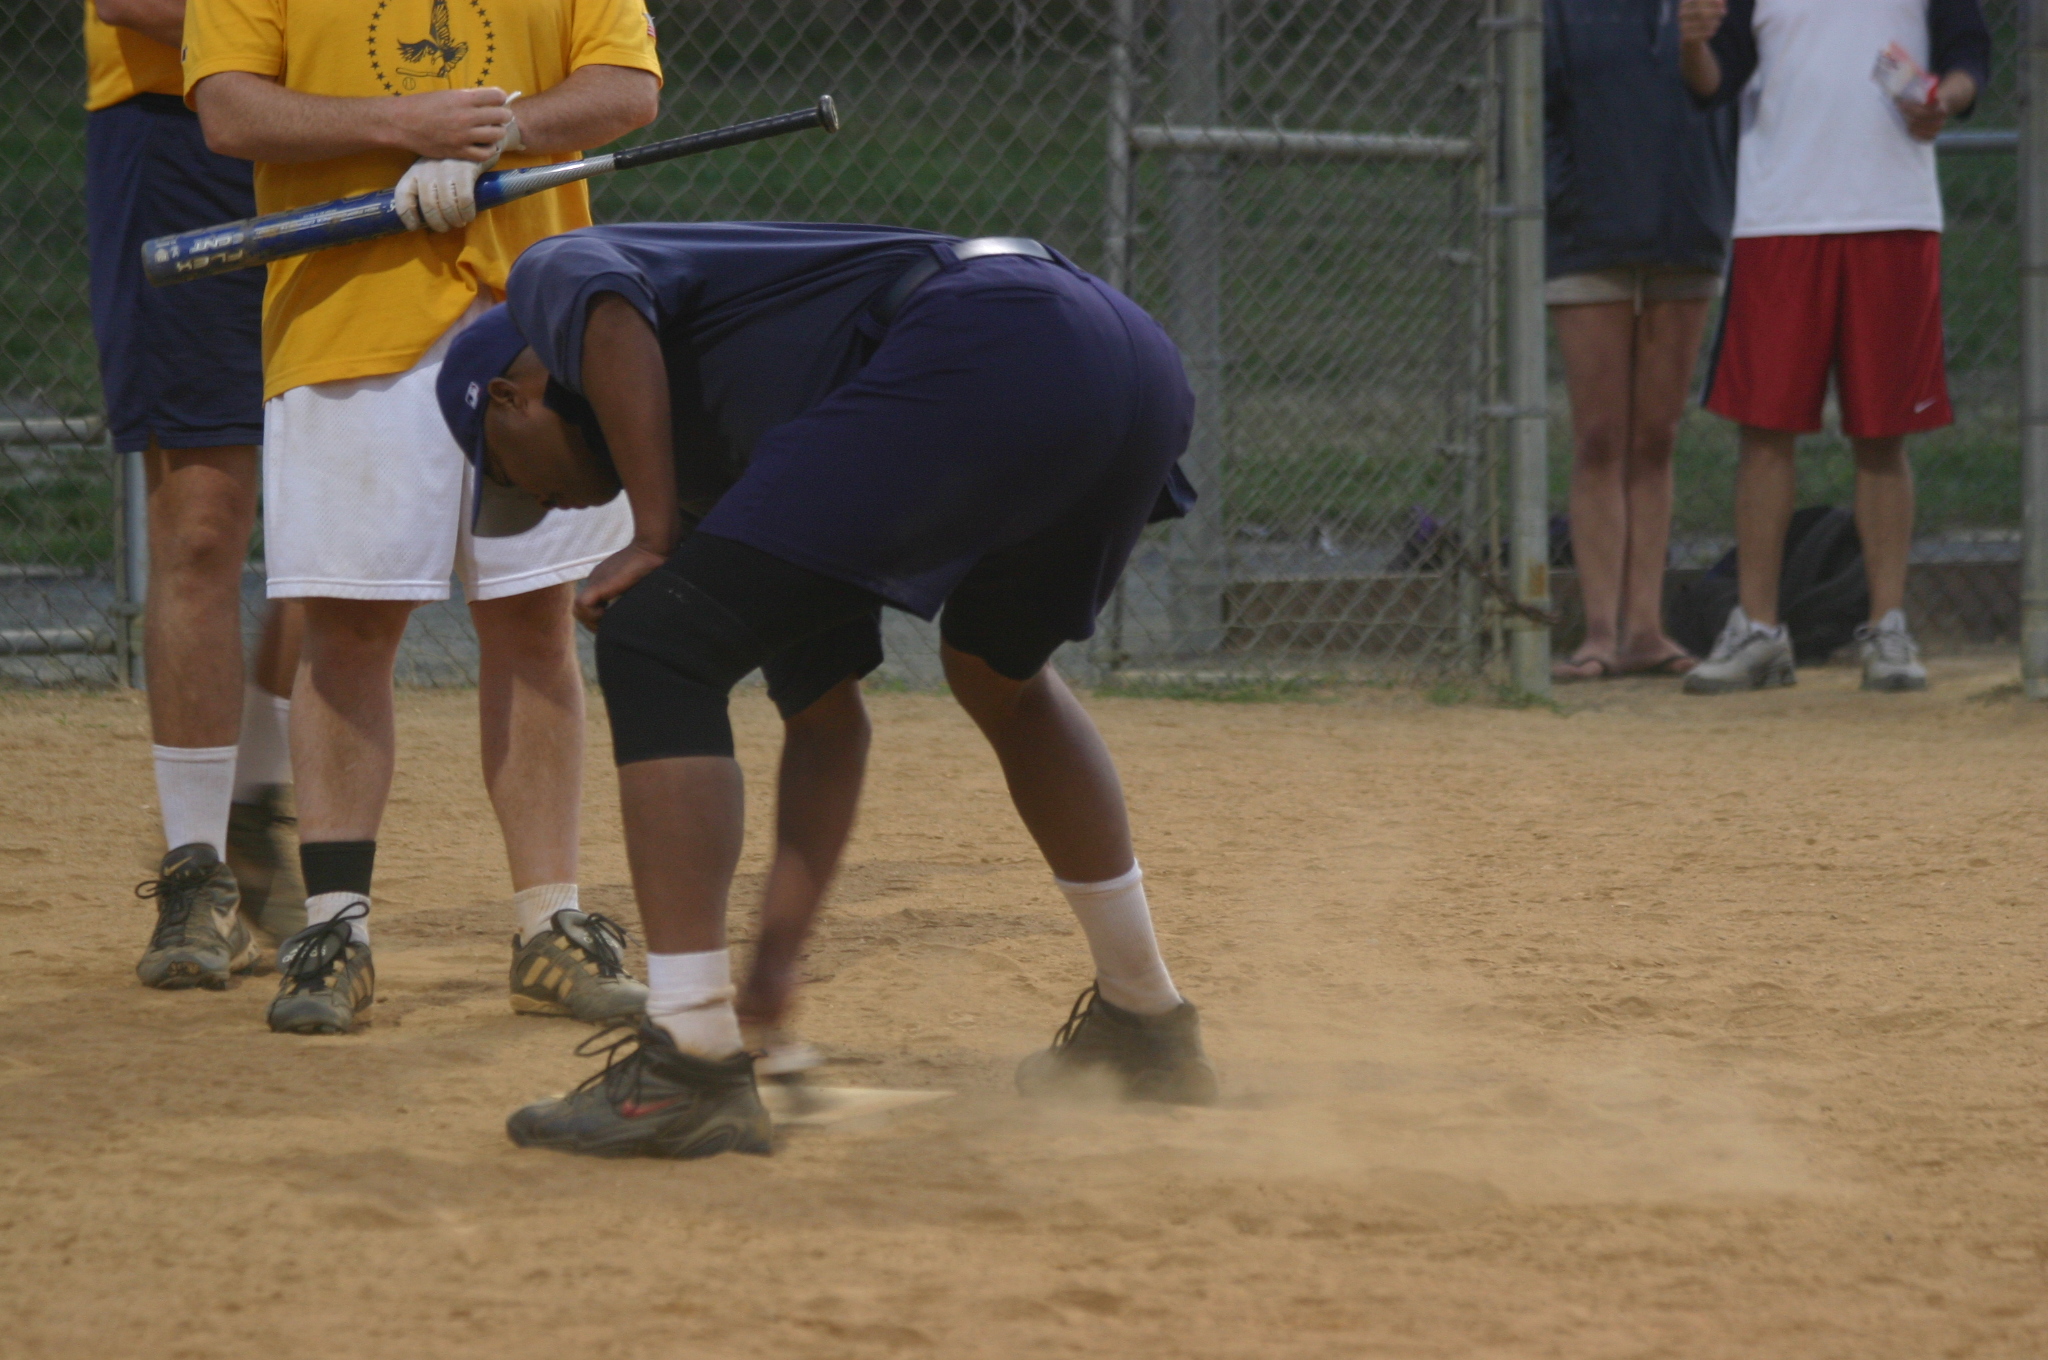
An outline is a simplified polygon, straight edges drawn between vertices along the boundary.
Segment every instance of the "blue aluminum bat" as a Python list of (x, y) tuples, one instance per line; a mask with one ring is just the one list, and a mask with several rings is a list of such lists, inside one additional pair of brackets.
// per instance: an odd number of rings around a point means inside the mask
[[(151, 239), (141, 246), (147, 280), (159, 286), (225, 273), (336, 246), (401, 233), (408, 230), (394, 206), (394, 192), (385, 190)], [(580, 179), (816, 128), (835, 133), (840, 125), (832, 97), (822, 96), (814, 107), (559, 164), (485, 173), (475, 184), (475, 200), (479, 212)]]

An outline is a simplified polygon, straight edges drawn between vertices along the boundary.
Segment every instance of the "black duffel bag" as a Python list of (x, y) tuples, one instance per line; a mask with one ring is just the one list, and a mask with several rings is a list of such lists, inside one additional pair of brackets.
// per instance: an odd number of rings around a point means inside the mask
[[(1779, 592), (1780, 617), (1789, 628), (1797, 664), (1817, 664), (1853, 638), (1856, 627), (1868, 620), (1869, 599), (1860, 540), (1851, 510), (1830, 506), (1812, 506), (1796, 511), (1787, 530)], [(1697, 656), (1706, 657), (1738, 601), (1737, 553), (1732, 549), (1703, 575), (1677, 593), (1668, 610), (1667, 629), (1672, 637)]]

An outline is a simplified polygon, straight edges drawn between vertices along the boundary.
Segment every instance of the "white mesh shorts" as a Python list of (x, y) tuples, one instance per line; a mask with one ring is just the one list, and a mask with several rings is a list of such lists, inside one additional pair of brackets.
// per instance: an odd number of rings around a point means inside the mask
[(469, 531), (473, 486), (470, 464), (447, 430), (434, 391), (445, 346), (470, 318), (464, 317), (412, 368), (402, 373), (289, 388), (265, 403), (263, 478), (267, 594), (271, 599), (306, 597), (427, 601), (447, 598), (452, 574), (470, 602), (506, 597), (581, 579), (591, 567), (630, 541), (633, 517), (624, 495), (599, 508), (551, 511), (532, 531), (512, 537), (476, 539)]

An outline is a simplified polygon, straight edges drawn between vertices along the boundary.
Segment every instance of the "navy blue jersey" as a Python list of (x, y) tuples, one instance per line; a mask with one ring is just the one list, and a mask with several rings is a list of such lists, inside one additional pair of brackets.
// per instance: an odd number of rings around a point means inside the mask
[(590, 301), (599, 294), (616, 293), (640, 311), (658, 333), (667, 365), (679, 495), (700, 512), (744, 470), (762, 433), (807, 411), (851, 378), (872, 353), (881, 331), (867, 315), (875, 300), (915, 261), (932, 258), (932, 245), (960, 238), (902, 228), (829, 224), (713, 223), (595, 226), (544, 239), (524, 251), (510, 274), (506, 300), (513, 322), (560, 387), (582, 394), (582, 349)]

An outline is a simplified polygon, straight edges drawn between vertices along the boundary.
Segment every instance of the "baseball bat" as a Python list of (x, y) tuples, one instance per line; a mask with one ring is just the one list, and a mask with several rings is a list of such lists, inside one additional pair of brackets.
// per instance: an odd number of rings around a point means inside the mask
[[(160, 286), (225, 273), (335, 246), (397, 234), (408, 230), (395, 208), (393, 190), (384, 190), (151, 239), (142, 245), (143, 267), (150, 284)], [(831, 96), (821, 96), (813, 107), (558, 164), (484, 173), (475, 184), (475, 201), (479, 211), (565, 184), (599, 175), (693, 155), (814, 128), (836, 133), (840, 124)]]

